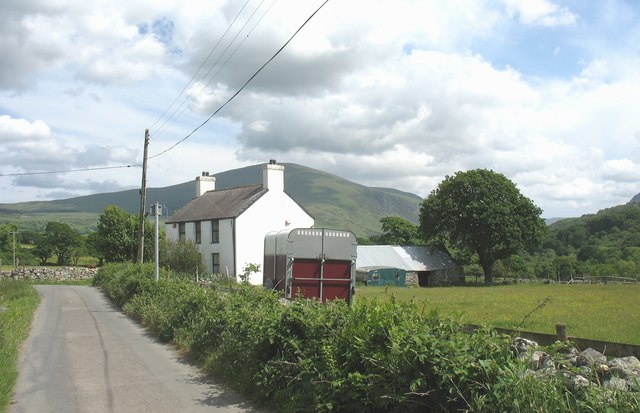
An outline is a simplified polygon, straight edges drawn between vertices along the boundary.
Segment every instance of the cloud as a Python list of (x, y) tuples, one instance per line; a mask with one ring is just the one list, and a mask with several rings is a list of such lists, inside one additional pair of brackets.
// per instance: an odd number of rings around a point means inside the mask
[(616, 182), (623, 182), (636, 183), (640, 182), (640, 164), (637, 163), (627, 158), (617, 159), (608, 160), (603, 163), (603, 177)]
[[(0, 118), (0, 134), (3, 143), (0, 147), (0, 155), (3, 160), (4, 167), (15, 173), (19, 171), (37, 172), (42, 171), (62, 171), (82, 168), (111, 165), (115, 163), (136, 163), (137, 152), (125, 147), (93, 144), (78, 146), (69, 145), (60, 137), (53, 135), (49, 126), (40, 120), (31, 122), (25, 119), (17, 119), (3, 114)], [(5, 169), (4, 173), (9, 173)]]
[(26, 142), (35, 141), (39, 141), (50, 138), (51, 134), (51, 131), (48, 125), (39, 120), (32, 122), (30, 122), (25, 119), (15, 119), (7, 115), (0, 115), (0, 136), (2, 136), (2, 141), (6, 144), (23, 144)]
[(79, 80), (104, 84), (118, 84), (129, 83), (149, 78), (155, 66), (162, 61), (171, 38), (171, 21), (158, 19), (151, 22), (152, 29), (146, 33), (139, 33), (138, 25), (145, 22), (132, 21), (138, 14), (127, 15), (117, 4), (104, 1), (93, 2), (91, 8), (77, 2), (57, 1), (24, 0), (19, 6), (12, 1), (4, 2), (0, 6), (0, 46), (3, 51), (3, 58), (0, 64), (0, 89), (13, 90), (24, 90), (34, 86), (32, 80), (40, 73), (60, 69), (71, 69)]
[(571, 25), (576, 24), (577, 16), (565, 7), (561, 7), (551, 1), (545, 0), (503, 0), (509, 15), (513, 16), (517, 15), (520, 21), (525, 24), (535, 26), (543, 26), (550, 27)]
[[(499, 2), (458, 0), (439, 2), (401, 0), (329, 2), (282, 52), (230, 104), (182, 144), (149, 163), (149, 185), (162, 186), (190, 180), (202, 170), (217, 172), (273, 159), (307, 165), (368, 185), (392, 187), (425, 196), (447, 175), (474, 168), (491, 168), (514, 180), (521, 190), (554, 216), (573, 214), (633, 196), (640, 146), (636, 109), (640, 92), (637, 52), (637, 7), (616, 2), (599, 5), (544, 0)], [(0, 5), (0, 45), (8, 58), (0, 61), (0, 152), (4, 159), (3, 173), (141, 163), (143, 128), (152, 127), (150, 154), (156, 154), (183, 138), (222, 105), (271, 57), (320, 3), (310, 2), (251, 3), (238, 15), (244, 3), (197, 1), (181, 4), (148, 0), (130, 1), (7, 0)], [(140, 185), (139, 168), (77, 175), (62, 175), (15, 181), (41, 190), (38, 195), (91, 191), (97, 189)], [(155, 121), (191, 78), (184, 96), (177, 101), (168, 123)], [(0, 186), (2, 192), (25, 198), (21, 186)]]

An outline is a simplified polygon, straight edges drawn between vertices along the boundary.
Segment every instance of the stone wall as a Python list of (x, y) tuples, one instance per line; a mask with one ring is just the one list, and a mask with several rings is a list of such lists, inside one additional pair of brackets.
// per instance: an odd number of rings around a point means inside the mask
[(541, 379), (551, 376), (559, 376), (563, 378), (568, 389), (573, 391), (581, 387), (601, 387), (609, 391), (625, 391), (640, 392), (640, 361), (634, 356), (619, 357), (610, 359), (600, 352), (590, 348), (581, 351), (574, 347), (568, 346), (565, 351), (555, 354), (549, 354), (534, 341), (518, 337), (514, 341), (513, 346), (520, 358), (528, 362), (528, 374), (532, 374)]
[(69, 281), (84, 280), (93, 278), (96, 272), (96, 268), (74, 267), (26, 267), (15, 269), (9, 272), (5, 271), (0, 272), (0, 277), (12, 278), (22, 280), (39, 280), (62, 281)]

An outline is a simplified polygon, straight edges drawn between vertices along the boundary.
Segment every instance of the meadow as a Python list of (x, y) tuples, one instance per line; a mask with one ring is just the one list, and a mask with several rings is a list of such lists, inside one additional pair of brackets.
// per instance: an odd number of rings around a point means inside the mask
[(528, 331), (555, 334), (555, 323), (565, 323), (569, 336), (640, 345), (640, 339), (640, 284), (624, 285), (515, 284), (489, 287), (449, 287), (437, 288), (357, 287), (356, 300), (376, 300), (387, 301), (393, 297), (397, 300), (413, 300), (424, 312), (436, 311), (443, 315), (451, 315), (462, 323), (477, 324), (491, 327), (514, 328)]

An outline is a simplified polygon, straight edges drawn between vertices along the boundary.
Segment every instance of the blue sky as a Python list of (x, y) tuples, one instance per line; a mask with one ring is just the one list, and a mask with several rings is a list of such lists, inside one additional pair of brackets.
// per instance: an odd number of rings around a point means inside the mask
[[(190, 180), (204, 171), (219, 172), (275, 159), (320, 169), (365, 185), (391, 187), (425, 196), (447, 175), (474, 168), (488, 168), (504, 174), (541, 208), (545, 217), (576, 216), (628, 202), (640, 189), (640, 4), (634, 1), (474, 0), (437, 1), (413, 0), (330, 0), (278, 57), (218, 115), (179, 146), (149, 161), (149, 186), (167, 186)], [(11, 0), (0, 3), (0, 158), (0, 203), (52, 199), (138, 187), (141, 173), (138, 167), (58, 174), (20, 175), (35, 172), (133, 165), (141, 163), (144, 129), (151, 128), (151, 156), (177, 143), (218, 109), (293, 33), (323, 1), (266, 0), (169, 2), (106, 0)]]

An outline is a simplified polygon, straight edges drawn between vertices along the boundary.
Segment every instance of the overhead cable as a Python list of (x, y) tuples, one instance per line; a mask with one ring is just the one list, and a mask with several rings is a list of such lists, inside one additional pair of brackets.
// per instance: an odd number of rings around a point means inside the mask
[(57, 174), (61, 174), (77, 172), (94, 171), (100, 170), (121, 169), (135, 167), (142, 167), (138, 164), (133, 164), (131, 165), (125, 165), (111, 166), (101, 167), (85, 168), (68, 170), (46, 171), (30, 172), (14, 173), (10, 173), (6, 174), (0, 173), (0, 177), (10, 177), (23, 176), (36, 175)]
[[(149, 129), (152, 130), (170, 110), (176, 103), (194, 81), (204, 66), (218, 47), (227, 34), (233, 26), (246, 7), (250, 0), (247, 0), (222, 35), (211, 49), (208, 55), (202, 62), (191, 78), (171, 103), (160, 116), (151, 126)], [(169, 117), (159, 126), (157, 132), (161, 129), (176, 116), (176, 114), (188, 99), (188, 96), (178, 107), (174, 109)], [(211, 68), (204, 77), (205, 78), (211, 70)], [(212, 66), (216, 64), (215, 61)]]
[(158, 129), (155, 133), (152, 133), (156, 139), (168, 128), (168, 122), (181, 116), (187, 108), (186, 103), (190, 100), (196, 100), (203, 93), (206, 88), (226, 66), (236, 53), (274, 5), (277, 0), (274, 0), (271, 4), (249, 31), (235, 47), (226, 59), (219, 66), (213, 75), (210, 75), (212, 71), (228, 51), (259, 9), (265, 0), (262, 0), (240, 29), (211, 66), (203, 77), (203, 81), (191, 96), (185, 97), (177, 108), (173, 112), (170, 118), (165, 121)]
[(305, 21), (292, 35), (257, 71), (226, 101), (217, 109), (204, 121), (198, 126), (183, 138), (168, 148), (148, 158), (151, 159), (158, 157), (170, 151), (189, 138), (197, 131), (205, 125), (228, 104), (269, 64), (275, 59), (296, 36), (306, 25), (326, 4), (330, 0), (325, 0)]

